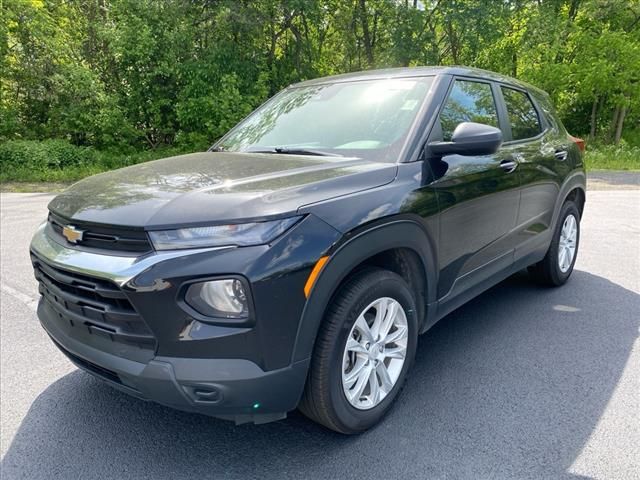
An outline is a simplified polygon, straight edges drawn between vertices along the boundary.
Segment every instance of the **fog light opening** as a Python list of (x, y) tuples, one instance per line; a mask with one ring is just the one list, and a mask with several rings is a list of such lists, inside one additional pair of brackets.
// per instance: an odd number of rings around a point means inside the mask
[(187, 291), (185, 297), (186, 303), (203, 315), (214, 317), (233, 318), (237, 319), (248, 317), (248, 308), (247, 293), (242, 280), (231, 278), (196, 283), (190, 286)]

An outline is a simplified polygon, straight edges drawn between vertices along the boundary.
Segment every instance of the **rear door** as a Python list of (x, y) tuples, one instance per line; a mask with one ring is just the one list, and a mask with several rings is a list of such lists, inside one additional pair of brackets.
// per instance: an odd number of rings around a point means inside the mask
[(515, 260), (542, 249), (546, 249), (551, 233), (551, 224), (554, 207), (567, 167), (567, 140), (551, 122), (545, 117), (530, 93), (525, 90), (509, 85), (499, 85), (499, 96), (503, 101), (504, 113), (508, 121), (506, 132), (506, 141), (502, 148), (517, 161), (522, 194), (517, 220), (517, 248)]
[[(488, 278), (492, 275), (512, 265), (515, 245), (513, 238), (520, 196), (518, 173), (511, 155), (500, 150), (496, 154), (473, 156), (451, 155), (429, 159), (436, 180), (430, 186), (436, 190), (440, 212), (440, 227), (439, 250), (440, 278), (437, 296), (451, 298)], [(504, 121), (499, 114), (496, 87), (492, 82), (468, 78), (455, 78), (428, 141), (449, 141), (454, 130), (461, 122), (476, 122), (502, 128)]]

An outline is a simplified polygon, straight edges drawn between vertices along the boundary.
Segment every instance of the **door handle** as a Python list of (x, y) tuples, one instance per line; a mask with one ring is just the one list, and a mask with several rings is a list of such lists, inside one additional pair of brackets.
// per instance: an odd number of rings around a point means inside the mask
[(565, 150), (556, 150), (555, 154), (555, 158), (560, 161), (564, 161), (566, 160), (568, 156), (568, 152)]
[(502, 168), (505, 172), (510, 173), (514, 171), (517, 168), (518, 164), (516, 161), (512, 160), (503, 160), (500, 164), (500, 168)]

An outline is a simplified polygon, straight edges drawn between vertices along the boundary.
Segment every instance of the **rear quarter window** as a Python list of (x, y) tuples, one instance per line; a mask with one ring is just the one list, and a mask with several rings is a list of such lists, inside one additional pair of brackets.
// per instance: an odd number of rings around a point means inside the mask
[(548, 128), (549, 128), (555, 133), (560, 133), (564, 131), (564, 128), (558, 116), (557, 112), (553, 106), (550, 99), (546, 96), (533, 92), (532, 95), (534, 98), (539, 109), (539, 113), (543, 116)]
[(541, 133), (542, 129), (541, 122), (536, 109), (533, 104), (528, 94), (522, 91), (506, 87), (501, 87), (501, 89), (509, 118), (512, 134), (512, 140), (520, 140), (534, 137)]

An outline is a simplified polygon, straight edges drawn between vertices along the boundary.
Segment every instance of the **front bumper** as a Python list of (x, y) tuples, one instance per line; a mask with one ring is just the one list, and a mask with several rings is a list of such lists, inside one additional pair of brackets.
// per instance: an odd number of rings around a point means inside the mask
[[(281, 418), (296, 407), (303, 390), (311, 351), (301, 357), (295, 352), (296, 338), (305, 302), (303, 286), (314, 261), (335, 241), (337, 233), (321, 221), (310, 216), (270, 246), (157, 253), (138, 258), (107, 255), (59, 244), (47, 235), (44, 225), (36, 234), (31, 245), (32, 253), (37, 260), (57, 269), (83, 281), (85, 277), (101, 278), (118, 286), (152, 333), (156, 344), (142, 346), (119, 341), (116, 335), (104, 331), (76, 314), (78, 307), (66, 319), (64, 307), (50, 290), (41, 300), (38, 309), (39, 321), (55, 343), (76, 365), (128, 394), (179, 409), (242, 422), (260, 423)], [(220, 325), (192, 316), (180, 306), (180, 296), (186, 281), (231, 273), (244, 276), (248, 280), (252, 293), (255, 316), (248, 325)], [(292, 358), (305, 358), (293, 363)]]
[(56, 321), (54, 310), (42, 299), (37, 310), (42, 325), (59, 349), (77, 366), (123, 392), (144, 400), (149, 400), (180, 410), (199, 413), (243, 423), (247, 422), (262, 423), (284, 418), (287, 412), (296, 408), (300, 395), (299, 386), (304, 384), (308, 366), (308, 360), (295, 363), (288, 367), (266, 372), (250, 361), (241, 359), (179, 358), (156, 356), (146, 363), (133, 361), (93, 347), (76, 339)]

